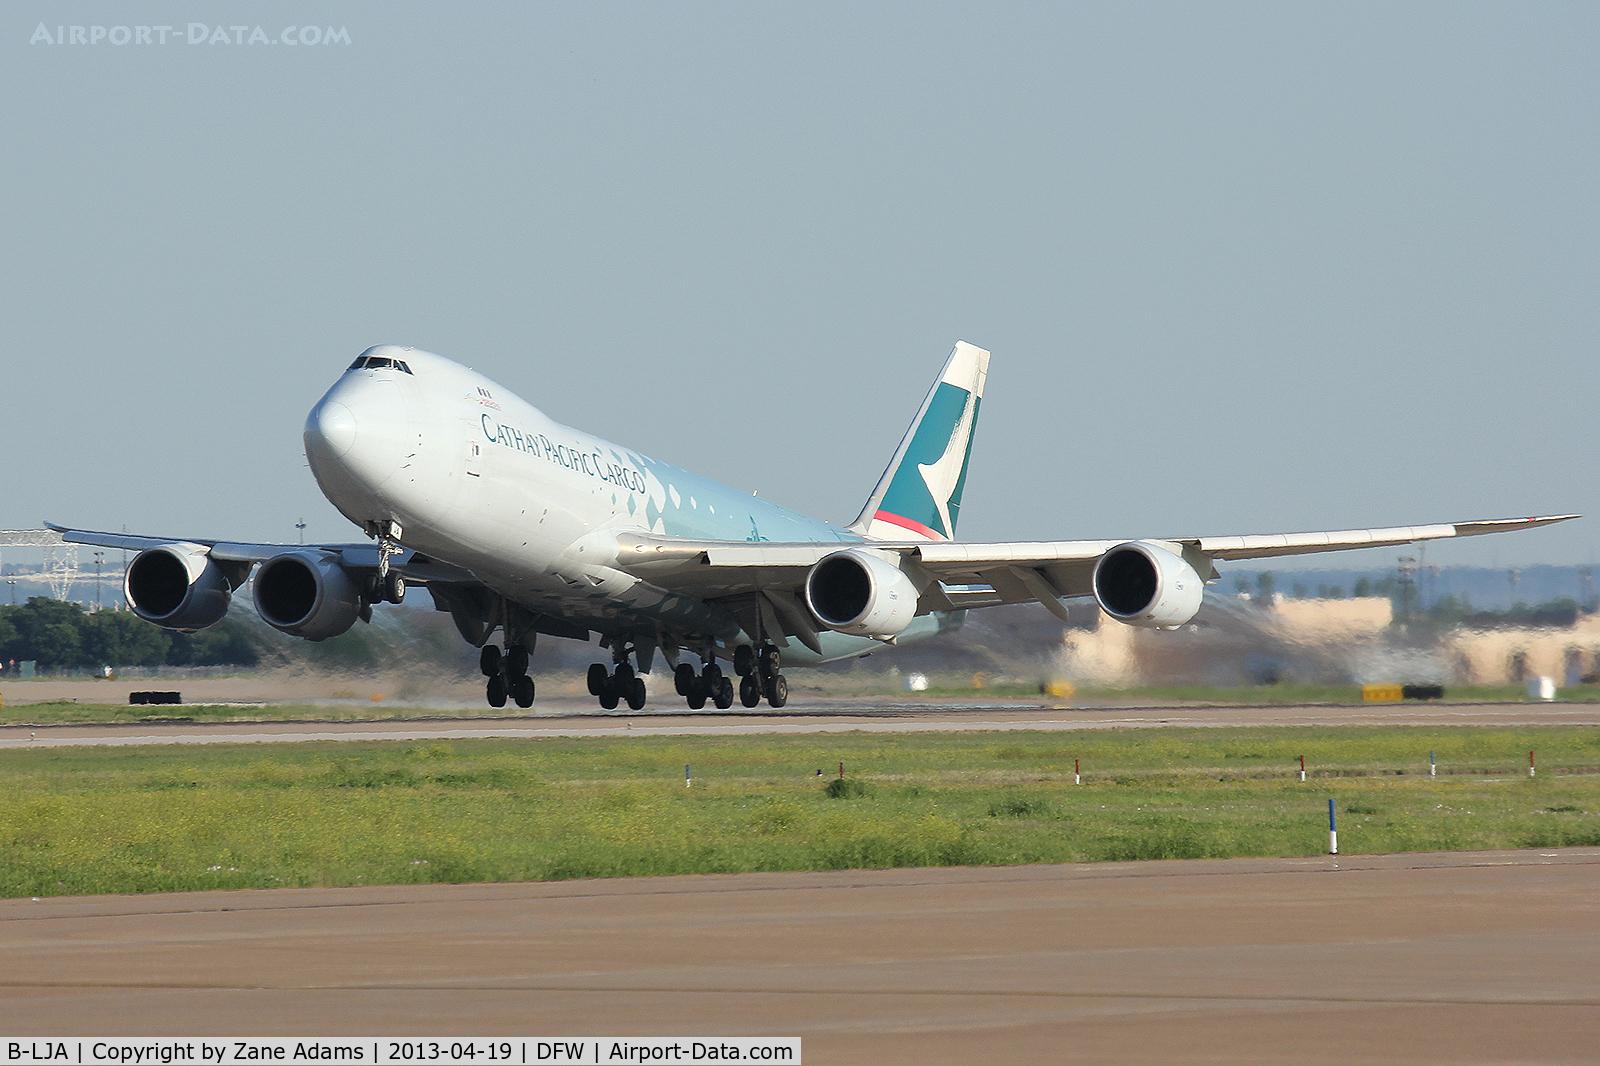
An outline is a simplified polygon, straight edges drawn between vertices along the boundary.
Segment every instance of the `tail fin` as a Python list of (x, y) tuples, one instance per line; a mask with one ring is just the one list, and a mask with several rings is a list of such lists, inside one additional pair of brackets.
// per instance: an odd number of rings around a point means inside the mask
[(990, 352), (963, 342), (958, 342), (862, 511), (849, 529), (870, 538), (890, 540), (920, 539), (946, 540), (954, 537), (971, 448), (972, 437), (987, 373)]

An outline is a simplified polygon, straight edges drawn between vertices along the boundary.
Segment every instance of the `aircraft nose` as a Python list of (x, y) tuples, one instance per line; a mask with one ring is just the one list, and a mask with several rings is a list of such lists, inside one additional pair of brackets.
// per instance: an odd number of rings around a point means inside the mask
[(343, 458), (354, 445), (357, 437), (357, 426), (354, 413), (344, 404), (333, 401), (326, 401), (318, 406), (308, 421), (305, 435), (334, 458)]
[(408, 438), (405, 400), (393, 382), (344, 378), (309, 412), (303, 432), (307, 458), (318, 481), (345, 487), (351, 491), (375, 491), (391, 477), (406, 456), (408, 440), (415, 441), (415, 432)]

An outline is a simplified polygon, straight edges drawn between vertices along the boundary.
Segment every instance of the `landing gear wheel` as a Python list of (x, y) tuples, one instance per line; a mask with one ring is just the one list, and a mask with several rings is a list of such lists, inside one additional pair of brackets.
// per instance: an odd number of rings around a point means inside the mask
[(646, 690), (642, 678), (633, 677), (627, 689), (627, 702), (630, 709), (639, 710), (645, 706), (646, 700)]
[(599, 702), (603, 709), (610, 710), (617, 708), (619, 701), (619, 696), (615, 687), (608, 682), (602, 692), (598, 694)]
[(755, 670), (756, 664), (755, 652), (751, 646), (741, 644), (735, 648), (733, 660), (734, 671), (738, 676), (743, 677), (750, 675)]
[(398, 605), (403, 602), (406, 590), (404, 578), (399, 572), (390, 570), (382, 582), (382, 598), (387, 602)]
[(758, 705), (761, 699), (761, 689), (755, 676), (751, 674), (742, 677), (739, 687), (739, 695), (742, 706), (752, 708)]
[(523, 646), (514, 646), (507, 649), (504, 656), (504, 672), (511, 678), (526, 676), (528, 672), (529, 660), (529, 651)]
[(719, 709), (727, 709), (731, 707), (734, 701), (734, 686), (730, 679), (723, 677), (714, 695), (715, 706)]
[(497, 708), (505, 707), (507, 700), (507, 686), (503, 676), (497, 674), (487, 680), (486, 697), (490, 706)]
[(698, 678), (693, 666), (688, 663), (681, 663), (675, 668), (674, 675), (675, 690), (679, 696), (691, 696), (694, 690), (693, 686)]
[(788, 689), (786, 678), (780, 673), (773, 676), (768, 684), (766, 695), (769, 705), (775, 709), (783, 707), (787, 703)]
[(724, 675), (719, 665), (715, 663), (709, 663), (703, 667), (700, 676), (705, 683), (709, 693), (714, 694), (720, 690)]
[(768, 645), (761, 650), (759, 658), (759, 669), (762, 676), (768, 678), (778, 674), (781, 667), (780, 653), (778, 647)]
[(588, 692), (594, 696), (603, 696), (609, 684), (609, 676), (603, 664), (596, 663), (589, 666), (587, 677)]
[(707, 700), (708, 692), (704, 683), (699, 677), (695, 677), (691, 684), (691, 690), (687, 695), (687, 704), (690, 709), (698, 710), (703, 708)]
[(535, 697), (535, 688), (533, 679), (524, 673), (513, 680), (510, 687), (512, 697), (519, 708), (528, 708), (533, 705)]
[(613, 676), (620, 692), (626, 693), (628, 687), (634, 679), (634, 670), (630, 664), (623, 662), (616, 665)]
[(502, 673), (502, 658), (500, 650), (496, 645), (486, 644), (480, 650), (480, 670), (485, 677), (494, 677)]

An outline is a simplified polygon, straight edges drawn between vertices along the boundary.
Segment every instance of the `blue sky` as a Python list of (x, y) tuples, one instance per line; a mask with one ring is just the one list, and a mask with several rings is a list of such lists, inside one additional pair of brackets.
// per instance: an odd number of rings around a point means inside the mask
[[(961, 515), (966, 539), (1060, 539), (1329, 529), (1599, 509), (1595, 501), (1597, 52), (1600, 8), (1578, 4), (505, 4), (19, 4), (0, 17), (0, 232), (2, 528), (52, 521), (143, 532), (293, 541), (303, 515), (309, 540), (356, 535), (319, 494), (299, 446), (304, 413), (357, 353), (374, 342), (412, 343), (476, 366), (556, 418), (823, 518), (853, 518), (950, 347), (960, 338), (995, 351)], [(1591, 562), (1600, 539), (1590, 522), (1429, 550), (1439, 565)], [(108, 38), (85, 46), (36, 41), (38, 25), (107, 27)], [(114, 26), (173, 25), (168, 44), (110, 43)], [(345, 30), (349, 43), (287, 45), (305, 23)], [(1350, 566), (1393, 563), (1387, 551), (1350, 556)]]

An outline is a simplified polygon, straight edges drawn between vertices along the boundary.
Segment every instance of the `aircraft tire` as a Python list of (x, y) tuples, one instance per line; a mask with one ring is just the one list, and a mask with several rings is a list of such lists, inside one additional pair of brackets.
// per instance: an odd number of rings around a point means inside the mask
[(619, 696), (616, 687), (608, 682), (598, 695), (599, 703), (603, 709), (610, 710), (616, 709), (619, 703)]
[(609, 683), (609, 675), (603, 664), (596, 663), (589, 666), (587, 678), (588, 692), (594, 696), (603, 696)]
[(533, 705), (535, 697), (535, 686), (532, 678), (524, 673), (515, 678), (510, 687), (512, 696), (517, 706), (526, 709)]
[(766, 695), (768, 704), (774, 708), (781, 708), (787, 704), (788, 688), (786, 679), (783, 674), (779, 673), (774, 675), (769, 683)]
[(386, 576), (382, 584), (382, 598), (387, 602), (398, 605), (403, 602), (406, 590), (406, 586), (403, 576), (395, 571), (390, 571)]
[(613, 673), (613, 678), (618, 687), (619, 692), (626, 693), (628, 688), (635, 676), (633, 668), (630, 664), (625, 662), (617, 664)]
[(727, 709), (731, 707), (734, 701), (734, 686), (730, 679), (723, 677), (714, 697), (715, 706), (719, 709)]
[(751, 646), (742, 644), (736, 647), (734, 651), (733, 664), (735, 674), (741, 677), (748, 676), (756, 670), (756, 660), (754, 650)]
[(628, 688), (627, 702), (630, 709), (639, 711), (646, 705), (646, 690), (642, 678), (633, 677)]
[(674, 677), (675, 689), (678, 695), (687, 697), (693, 694), (693, 686), (697, 678), (694, 668), (690, 663), (681, 663), (675, 668)]
[(504, 677), (498, 674), (489, 678), (486, 687), (486, 695), (489, 705), (496, 708), (505, 707), (507, 700), (507, 687)]
[(496, 645), (486, 644), (480, 649), (480, 670), (485, 677), (494, 677), (502, 674), (502, 658), (500, 650)]
[(762, 697), (760, 686), (756, 678), (753, 674), (743, 676), (739, 686), (739, 695), (742, 706), (752, 708), (758, 705)]
[(508, 677), (515, 678), (526, 676), (528, 672), (529, 660), (528, 650), (522, 646), (514, 646), (507, 649), (504, 656), (504, 671)]
[(714, 696), (720, 689), (723, 678), (723, 670), (715, 663), (711, 663), (702, 668), (701, 676), (707, 687), (708, 692)]
[(768, 645), (762, 649), (759, 658), (759, 668), (762, 675), (768, 678), (778, 675), (781, 668), (781, 659), (778, 647)]
[(697, 677), (693, 679), (691, 691), (687, 695), (687, 704), (690, 709), (697, 710), (702, 709), (705, 705), (708, 693), (705, 685), (701, 678)]

